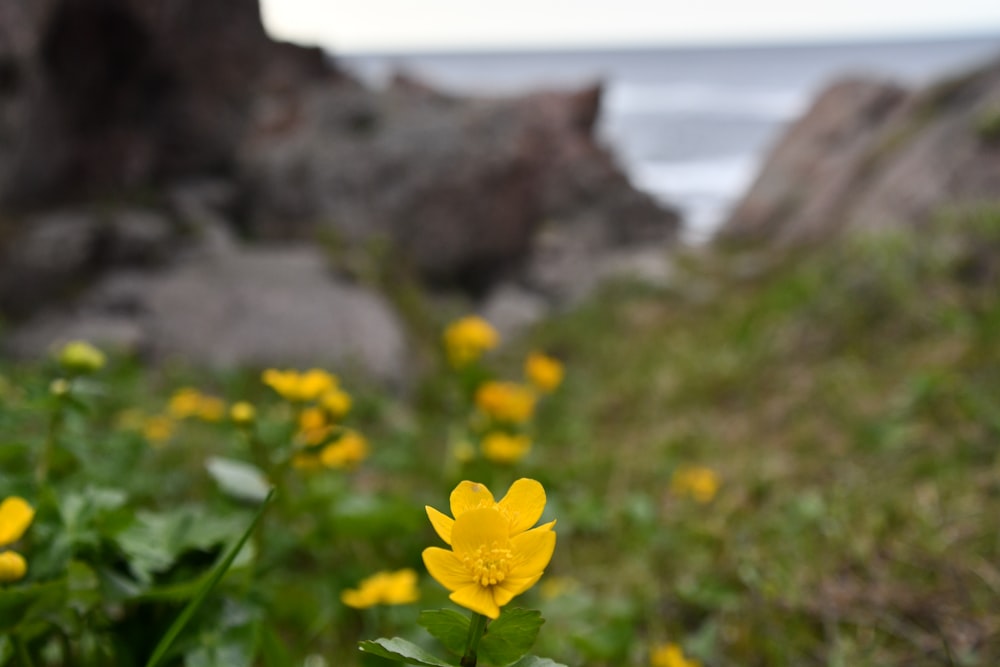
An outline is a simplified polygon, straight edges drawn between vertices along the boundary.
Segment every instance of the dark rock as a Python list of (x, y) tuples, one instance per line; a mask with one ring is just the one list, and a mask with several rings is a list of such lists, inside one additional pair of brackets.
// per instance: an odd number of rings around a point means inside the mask
[(789, 130), (766, 161), (760, 175), (719, 235), (722, 240), (762, 239), (785, 244), (816, 242), (844, 230), (919, 227), (949, 208), (995, 202), (1000, 196), (1000, 150), (983, 136), (983, 119), (1000, 109), (1000, 60), (967, 74), (944, 81), (910, 94), (891, 84), (856, 81), (837, 83), (821, 94), (808, 113)]

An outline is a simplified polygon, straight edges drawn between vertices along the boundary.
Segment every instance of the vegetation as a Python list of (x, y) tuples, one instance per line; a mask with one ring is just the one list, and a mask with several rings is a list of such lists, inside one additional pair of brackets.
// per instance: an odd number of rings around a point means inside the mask
[[(357, 641), (396, 634), (438, 653), (416, 626), (422, 608), (457, 608), (423, 566), (423, 549), (443, 546), (423, 506), (447, 509), (445, 499), (462, 479), (485, 483), (498, 494), (522, 476), (540, 481), (549, 496), (541, 522), (556, 520), (556, 549), (541, 581), (509, 605), (541, 609), (546, 620), (531, 651), (569, 665), (852, 665), (1000, 665), (1000, 345), (1000, 212), (958, 215), (918, 234), (856, 238), (779, 259), (772, 254), (696, 252), (678, 258), (676, 287), (667, 291), (620, 283), (520, 340), (493, 351), (479, 329), (475, 363), (444, 354), (409, 396), (394, 396), (343, 377), (337, 387), (350, 393), (351, 408), (313, 428), (330, 428), (321, 436), (307, 436), (300, 403), (288, 399), (273, 373), (266, 387), (257, 372), (212, 375), (183, 369), (149, 370), (114, 355), (100, 371), (67, 375), (67, 363), (4, 367), (0, 393), (0, 497), (21, 496), (37, 510), (31, 525), (10, 545), (28, 562), (26, 576), (0, 586), (0, 665), (20, 664), (26, 653), (39, 665), (142, 665), (227, 550), (247, 531), (269, 480), (278, 490), (248, 544), (170, 648), (163, 665), (375, 665), (383, 658), (357, 652)], [(566, 373), (527, 412), (509, 383), (520, 381), (524, 359), (538, 349), (561, 359)], [(486, 457), (476, 444), (491, 434), (510, 438), (500, 457)], [(215, 398), (254, 406), (219, 419)], [(349, 433), (365, 442), (324, 453)]]

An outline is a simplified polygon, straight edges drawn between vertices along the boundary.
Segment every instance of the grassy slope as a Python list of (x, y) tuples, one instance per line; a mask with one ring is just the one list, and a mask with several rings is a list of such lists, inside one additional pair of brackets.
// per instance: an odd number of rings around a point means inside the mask
[[(565, 604), (566, 629), (586, 661), (616, 664), (613, 654), (626, 649), (637, 664), (642, 652), (626, 648), (630, 626), (649, 639), (681, 639), (710, 665), (991, 665), (1000, 663), (1000, 345), (1000, 216), (985, 215), (917, 237), (857, 240), (767, 267), (749, 255), (682, 260), (676, 293), (663, 294), (626, 286), (610, 289), (598, 300), (546, 327), (535, 342), (564, 355), (571, 373), (567, 392), (548, 416), (536, 462), (567, 504), (555, 572), (582, 579), (580, 597)], [(718, 497), (707, 506), (670, 496), (668, 485), (673, 468), (692, 463), (713, 467), (724, 480)], [(591, 592), (602, 600), (588, 612), (593, 628), (573, 618), (572, 607), (587, 604)], [(566, 656), (565, 646), (547, 652)]]

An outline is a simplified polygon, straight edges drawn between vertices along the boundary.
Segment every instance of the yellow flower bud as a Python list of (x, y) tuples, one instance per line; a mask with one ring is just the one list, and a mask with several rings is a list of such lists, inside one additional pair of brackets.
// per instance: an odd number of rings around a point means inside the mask
[(12, 551), (4, 551), (0, 553), (0, 583), (9, 583), (17, 581), (21, 579), (26, 575), (27, 569), (27, 564), (24, 558), (16, 552)]
[(230, 417), (233, 422), (240, 426), (247, 426), (252, 424), (256, 419), (256, 411), (253, 405), (247, 402), (240, 401), (232, 405), (230, 411)]
[(78, 374), (90, 374), (102, 368), (105, 364), (105, 355), (90, 343), (83, 341), (72, 341), (64, 346), (60, 352), (58, 358), (59, 362), (68, 372)]

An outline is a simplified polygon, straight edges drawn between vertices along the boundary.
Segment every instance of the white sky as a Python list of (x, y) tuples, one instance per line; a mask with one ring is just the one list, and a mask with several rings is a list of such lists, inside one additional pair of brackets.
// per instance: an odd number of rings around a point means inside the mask
[(1000, 35), (1000, 0), (505, 0), (501, 2), (485, 0), (261, 0), (265, 24), (275, 38), (318, 44), (335, 51), (358, 51), (472, 48), (551, 48), (581, 46), (673, 45), (712, 42), (792, 41), (860, 37), (946, 36), (967, 33)]

